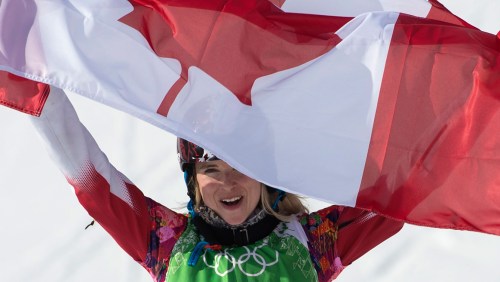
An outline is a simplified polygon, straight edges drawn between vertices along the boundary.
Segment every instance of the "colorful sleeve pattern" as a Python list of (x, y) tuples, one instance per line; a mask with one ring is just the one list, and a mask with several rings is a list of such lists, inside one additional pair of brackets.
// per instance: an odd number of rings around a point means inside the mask
[(299, 220), (308, 238), (308, 245), (311, 256), (311, 259), (317, 271), (319, 281), (328, 281), (332, 280), (342, 271), (343, 267), (336, 251), (336, 247), (335, 243), (338, 235), (338, 227), (337, 223), (341, 212), (341, 207), (333, 206), (328, 209), (309, 214), (305, 214), (300, 217)]
[(312, 260), (318, 274), (319, 281), (331, 281), (335, 279), (345, 267), (371, 249), (396, 233), (402, 228), (403, 223), (379, 216), (371, 212), (355, 208), (339, 206), (332, 206), (313, 213), (302, 215), (299, 219), (302, 226), (308, 238), (308, 245)]
[(174, 212), (160, 204), (150, 199), (147, 199), (151, 221), (149, 245), (145, 261), (143, 262), (143, 266), (149, 271), (151, 275), (157, 282), (161, 282), (165, 281), (171, 255), (174, 246), (187, 227), (188, 217)]

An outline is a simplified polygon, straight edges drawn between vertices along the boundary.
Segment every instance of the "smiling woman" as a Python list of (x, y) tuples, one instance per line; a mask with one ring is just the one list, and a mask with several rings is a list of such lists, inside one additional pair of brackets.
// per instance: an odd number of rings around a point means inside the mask
[(32, 118), (33, 123), (44, 141), (52, 157), (76, 192), (79, 201), (92, 217), (111, 235), (121, 248), (148, 271), (155, 281), (285, 281), (329, 281), (336, 276), (348, 265), (368, 251), (400, 230), (402, 223), (379, 216), (371, 212), (347, 207), (331, 206), (309, 215), (297, 196), (267, 186), (239, 172), (203, 148), (184, 140), (179, 140), (178, 150), (181, 167), (184, 172), (191, 200), (188, 206), (189, 214), (178, 213), (146, 196), (118, 170), (112, 165), (79, 119), (64, 92), (52, 87), (40, 118)]
[[(302, 202), (299, 196), (289, 193), (284, 197), (285, 193), (279, 190), (265, 185), (241, 173), (223, 161), (219, 160), (214, 160), (205, 162), (195, 163), (190, 165), (183, 164), (184, 170), (188, 174), (187, 183), (191, 190), (195, 190), (194, 207), (197, 211), (205, 206), (213, 210), (226, 222), (231, 225), (235, 225), (242, 224), (257, 208), (261, 208), (267, 213), (283, 221), (289, 220), (291, 215), (305, 213), (307, 209)], [(179, 144), (189, 144), (187, 140), (179, 139)], [(192, 170), (194, 164), (195, 170), (194, 175), (188, 171)], [(217, 193), (218, 198), (214, 197)]]
[[(167, 279), (174, 281), (188, 281), (209, 277), (224, 281), (253, 281), (253, 279), (269, 281), (279, 277), (295, 281), (292, 277), (300, 278), (300, 281), (328, 281), (337, 276), (345, 266), (399, 230), (403, 223), (390, 220), (365, 211), (344, 207), (332, 206), (310, 215), (298, 196), (265, 185), (239, 172), (207, 150), (186, 140), (178, 138), (178, 153), (181, 168), (184, 172), (190, 200), (188, 207), (190, 215), (186, 228), (180, 236), (176, 245), (171, 252), (176, 261), (170, 261), (170, 265), (163, 265), (162, 269), (176, 269), (172, 272), (168, 270)], [(227, 259), (222, 268), (227, 267), (226, 271), (219, 272), (221, 256)], [(254, 249), (254, 259), (250, 260), (245, 250)], [(286, 266), (300, 262), (300, 271)], [(204, 263), (200, 265), (198, 261), (201, 256)], [(181, 261), (187, 261), (188, 269)], [(237, 263), (239, 270), (234, 270)], [(291, 247), (294, 251), (289, 253)]]
[[(274, 281), (278, 275), (281, 281), (326, 281), (338, 275), (342, 269), (399, 228), (400, 224), (361, 210), (334, 206), (309, 214), (295, 195), (278, 191), (258, 183), (257, 189), (247, 190), (257, 182), (253, 179), (241, 181), (242, 175), (217, 158), (192, 164), (195, 169), (189, 178), (195, 185), (191, 214), (178, 213), (170, 209), (183, 200), (179, 192), (186, 188), (175, 180), (179, 170), (164, 167), (169, 154), (159, 150), (166, 145), (162, 138), (150, 147), (148, 142), (156, 138), (142, 131), (147, 127), (122, 114), (110, 119), (110, 110), (74, 97), (87, 125), (115, 166), (162, 204), (145, 197), (104, 155), (86, 129), (78, 120), (64, 96), (53, 91), (45, 114), (34, 122), (41, 135), (45, 137), (52, 155), (75, 189), (80, 201), (91, 214), (133, 259), (124, 256), (98, 224), (83, 232), (89, 216), (77, 208), (73, 193), (63, 190), (68, 186), (47, 160), (36, 137), (18, 113), (2, 112), (0, 187), (4, 188), (0, 203), (3, 224), (0, 281), (145, 281), (151, 279), (141, 267), (133, 268), (136, 261), (150, 273), (155, 281), (180, 281)], [(366, 256), (339, 277), (342, 281), (496, 281), (499, 276), (496, 263), (499, 251), (498, 238), (462, 232), (446, 233), (441, 230), (421, 230), (407, 226), (394, 240)], [(488, 12), (497, 23), (497, 1), (486, 0), (490, 2), (463, 9), (459, 14), (477, 12), (477, 17), (486, 20)], [(260, 190), (259, 200), (248, 214), (247, 204), (252, 190)], [(226, 172), (228, 177), (220, 180), (204, 169), (204, 165)], [(210, 182), (218, 186), (210, 192)], [(453, 0), (449, 6), (465, 1)], [(151, 91), (138, 86), (142, 93)], [(498, 23), (491, 32), (498, 32)]]
[(221, 160), (214, 160), (214, 161), (202, 163), (195, 165), (196, 194), (200, 195), (200, 201), (195, 202), (198, 208), (203, 204), (214, 211), (225, 221), (231, 225), (237, 225), (244, 222), (256, 208), (259, 203), (262, 185), (258, 182), (237, 171)]

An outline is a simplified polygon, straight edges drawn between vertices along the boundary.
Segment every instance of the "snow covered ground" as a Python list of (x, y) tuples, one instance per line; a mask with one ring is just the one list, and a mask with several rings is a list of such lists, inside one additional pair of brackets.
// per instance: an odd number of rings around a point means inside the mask
[[(30, 124), (23, 114), (0, 107), (0, 228), (0, 281), (15, 282), (58, 282), (151, 281), (147, 273), (121, 250), (97, 224), (84, 230), (92, 219), (79, 205), (72, 189), (49, 159)], [(500, 281), (500, 237), (474, 233), (424, 228), (407, 225), (401, 232), (347, 268), (337, 281)], [(147, 195), (160, 201), (170, 207), (182, 208), (187, 200), (184, 185), (175, 154), (175, 137), (128, 116), (77, 96), (71, 96), (82, 119), (115, 166), (136, 183)], [(442, 2), (458, 15), (484, 30), (495, 33), (500, 29), (500, 0), (448, 0)], [(311, 201), (311, 210), (319, 208), (323, 204)]]

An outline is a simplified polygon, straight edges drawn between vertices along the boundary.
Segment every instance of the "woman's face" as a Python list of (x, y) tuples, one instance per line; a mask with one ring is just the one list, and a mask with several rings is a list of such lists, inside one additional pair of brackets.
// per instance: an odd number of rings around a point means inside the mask
[(245, 175), (234, 169), (225, 162), (220, 160), (198, 163), (196, 163), (196, 176), (201, 196), (205, 205), (216, 212), (221, 218), (231, 225), (237, 225), (242, 223), (247, 219), (257, 206), (260, 200), (262, 185), (257, 181)]

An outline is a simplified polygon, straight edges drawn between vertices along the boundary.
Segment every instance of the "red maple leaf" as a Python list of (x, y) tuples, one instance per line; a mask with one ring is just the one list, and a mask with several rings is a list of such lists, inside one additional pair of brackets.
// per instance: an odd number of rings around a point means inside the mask
[(251, 88), (257, 78), (295, 67), (319, 57), (333, 48), (341, 40), (334, 33), (350, 19), (344, 18), (285, 13), (267, 0), (129, 0), (135, 9), (119, 20), (141, 32), (159, 57), (173, 58), (179, 60), (182, 68), (179, 79), (168, 92), (157, 112), (166, 116), (175, 98), (188, 80), (188, 67), (197, 66), (227, 88), (244, 104), (251, 105)]

